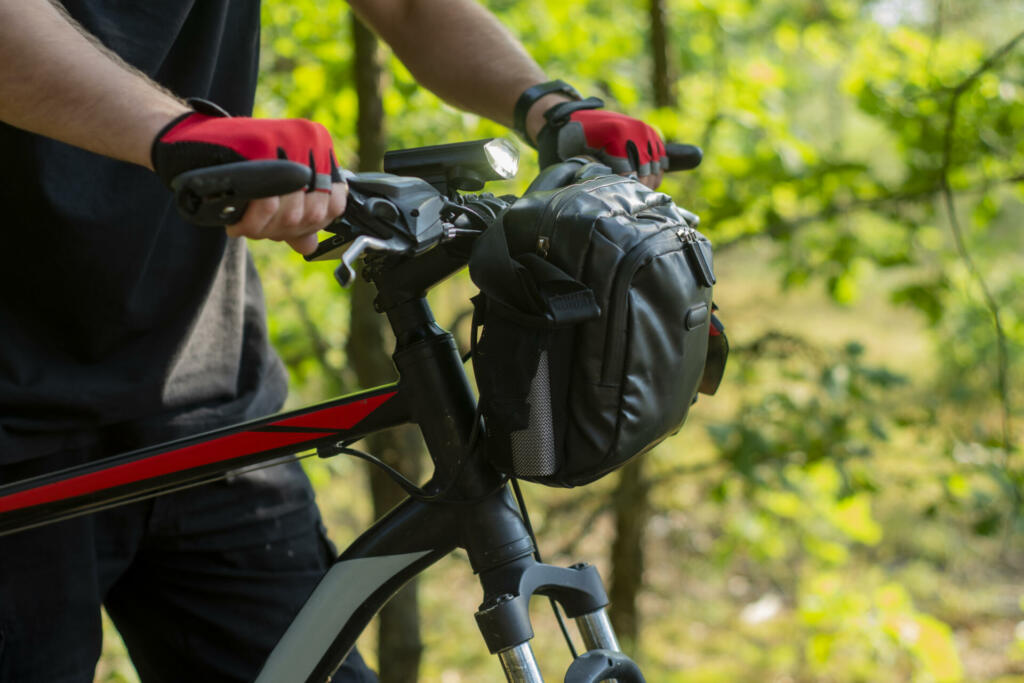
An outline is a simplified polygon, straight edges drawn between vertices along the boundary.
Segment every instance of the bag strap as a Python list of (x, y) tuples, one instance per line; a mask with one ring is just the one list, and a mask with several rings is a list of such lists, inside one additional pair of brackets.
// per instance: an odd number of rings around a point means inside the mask
[(572, 325), (600, 316), (600, 309), (592, 290), (553, 264), (535, 254), (525, 253), (514, 259), (509, 252), (503, 220), (497, 220), (475, 242), (468, 262), (471, 279), (492, 304), (496, 304), (508, 316), (520, 324), (546, 327)]

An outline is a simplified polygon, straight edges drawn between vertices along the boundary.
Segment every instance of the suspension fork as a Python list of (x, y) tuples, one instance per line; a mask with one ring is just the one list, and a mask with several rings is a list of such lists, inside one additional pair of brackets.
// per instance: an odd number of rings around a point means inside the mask
[(573, 662), (565, 680), (577, 683), (593, 683), (614, 678), (624, 683), (644, 680), (634, 662), (620, 652), (618, 642), (605, 611), (608, 599), (598, 572), (592, 565), (579, 564), (566, 568), (540, 563), (534, 557), (534, 544), (507, 488), (479, 503), (461, 522), (463, 541), (472, 567), (479, 576), (485, 597), (476, 615), (478, 626), (490, 652), (498, 656), (508, 681), (512, 683), (542, 683), (541, 673), (530, 643), (534, 635), (529, 615), (529, 603), (534, 594), (554, 598), (569, 617), (575, 620), (587, 652)]
[(573, 662), (564, 680), (576, 683), (591, 683), (613, 679), (625, 683), (643, 682), (643, 678), (635, 664), (620, 651), (617, 639), (605, 612), (607, 597), (597, 571), (593, 566), (584, 564), (564, 568), (538, 563), (530, 558), (529, 562), (506, 568), (495, 574), (482, 574), (481, 581), (487, 591), (487, 585), (519, 584), (508, 592), (492, 595), (484, 601), (476, 615), (478, 624), (490, 651), (498, 655), (508, 683), (542, 683), (543, 679), (530, 643), (534, 636), (527, 606), (533, 595), (543, 595), (554, 598), (575, 622), (587, 650)]

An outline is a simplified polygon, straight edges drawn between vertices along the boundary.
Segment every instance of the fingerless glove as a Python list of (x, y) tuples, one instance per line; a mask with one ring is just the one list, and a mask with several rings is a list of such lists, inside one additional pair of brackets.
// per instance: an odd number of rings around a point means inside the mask
[(559, 103), (545, 112), (546, 124), (539, 133), (537, 143), (540, 165), (544, 167), (578, 155), (588, 155), (596, 158), (617, 173), (637, 172), (641, 176), (649, 175), (668, 168), (668, 159), (663, 141), (655, 130), (644, 122), (622, 114), (602, 110), (603, 102), (597, 98), (588, 98), (584, 100)]
[(179, 116), (162, 129), (153, 142), (151, 153), (154, 170), (168, 186), (179, 173), (199, 168), (241, 161), (285, 159), (308, 165), (311, 171), (311, 180), (307, 190), (331, 192), (331, 183), (341, 181), (330, 134), (322, 124), (302, 119), (259, 119), (244, 117), (232, 117), (211, 103), (199, 100), (190, 100), (196, 111)]

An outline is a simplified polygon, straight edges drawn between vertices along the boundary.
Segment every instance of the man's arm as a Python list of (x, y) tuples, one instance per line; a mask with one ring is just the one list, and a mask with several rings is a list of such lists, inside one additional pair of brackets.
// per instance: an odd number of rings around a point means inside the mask
[[(49, 0), (0, 0), (0, 121), (110, 157), (153, 168), (151, 154), (154, 139), (170, 121), (192, 110), (180, 99), (171, 94), (105, 48)], [(315, 232), (345, 209), (345, 185), (336, 183), (331, 194), (298, 192), (283, 196), (253, 201), (242, 220), (228, 229), (229, 234), (288, 241), (296, 249), (306, 254), (316, 246)]]
[[(514, 106), (519, 95), (529, 87), (549, 79), (523, 47), (496, 18), (474, 0), (348, 0), (355, 12), (386, 41), (419, 82), (451, 104), (511, 127)], [(538, 100), (527, 115), (527, 130), (533, 140), (544, 123), (543, 111), (568, 97), (552, 94)]]
[[(452, 104), (511, 127), (516, 101), (525, 90), (549, 79), (522, 46), (495, 17), (474, 0), (348, 0), (351, 6), (391, 47), (419, 82)], [(640, 181), (655, 188), (661, 181), (664, 146), (656, 132), (642, 122), (615, 113), (586, 111), (571, 115), (580, 134), (567, 146), (574, 154), (595, 152), (617, 158), (618, 166), (641, 171)], [(567, 96), (552, 93), (540, 98), (530, 108), (526, 117), (526, 130), (531, 142), (538, 142), (538, 133), (547, 124), (543, 113), (557, 104), (570, 101)]]
[(185, 103), (158, 86), (71, 24), (63, 12), (46, 0), (0, 0), (0, 115), (0, 121), (101, 154), (151, 168), (150, 150), (154, 137), (168, 121), (190, 109)]

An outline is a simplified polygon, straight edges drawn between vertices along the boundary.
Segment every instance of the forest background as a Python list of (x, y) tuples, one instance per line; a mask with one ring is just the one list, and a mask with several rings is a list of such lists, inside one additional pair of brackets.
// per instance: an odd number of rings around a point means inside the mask
[[(684, 429), (635, 464), (583, 490), (526, 489), (548, 561), (594, 561), (610, 583), (612, 620), (650, 681), (1024, 681), (1024, 464), (1021, 451), (1024, 349), (1024, 5), (1014, 0), (486, 0), (550, 74), (658, 126), (667, 139), (701, 144), (706, 159), (698, 171), (667, 177), (662, 189), (702, 217), (702, 230), (716, 243), (717, 300), (734, 349), (721, 391), (698, 401)], [(354, 19), (342, 0), (265, 0), (260, 115), (311, 117), (329, 126), (343, 165), (375, 170), (383, 150), (511, 134), (502, 127), (442, 105)], [(328, 268), (307, 265), (281, 245), (256, 245), (275, 341), (291, 372), (293, 407), (391, 380), (387, 344), (365, 288), (339, 291)], [(479, 638), (472, 615), (481, 597), (465, 558), (456, 556), (439, 564), (390, 605), (360, 646), (387, 683), (402, 681), (500, 681), (504, 677)], [(334, 459), (309, 466), (331, 535), (343, 547), (398, 495), (387, 480), (352, 460)], [(470, 282), (462, 275), (432, 295), (439, 320), (467, 343)], [(550, 614), (537, 608), (535, 648), (550, 679), (559, 681), (569, 659)], [(425, 473), (415, 434), (400, 432), (364, 445), (415, 476)], [(97, 681), (136, 680), (115, 632), (109, 630)], [(519, 180), (489, 189), (521, 192), (537, 168), (524, 145)]]

